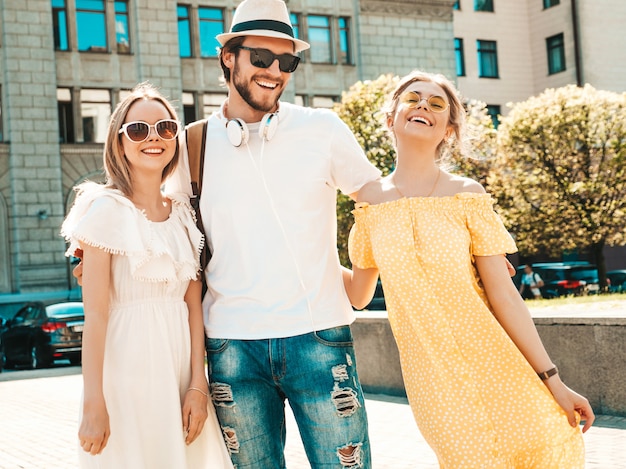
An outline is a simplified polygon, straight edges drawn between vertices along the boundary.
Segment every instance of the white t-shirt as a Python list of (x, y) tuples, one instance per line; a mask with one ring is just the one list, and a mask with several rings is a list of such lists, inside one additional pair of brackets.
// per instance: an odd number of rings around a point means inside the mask
[[(235, 147), (228, 140), (224, 119), (217, 113), (209, 118), (200, 209), (212, 257), (205, 272), (209, 289), (203, 301), (205, 329), (209, 338), (252, 339), (287, 337), (352, 323), (355, 316), (344, 289), (337, 250), (336, 200), (337, 188), (347, 195), (356, 192), (366, 183), (380, 176), (380, 171), (370, 164), (351, 131), (331, 110), (305, 108), (281, 102), (277, 129), (270, 141), (263, 142), (258, 133), (259, 123), (248, 125), (250, 136), (248, 144)], [(188, 160), (182, 143), (181, 163), (168, 184), (168, 191), (183, 190), (190, 194)]]

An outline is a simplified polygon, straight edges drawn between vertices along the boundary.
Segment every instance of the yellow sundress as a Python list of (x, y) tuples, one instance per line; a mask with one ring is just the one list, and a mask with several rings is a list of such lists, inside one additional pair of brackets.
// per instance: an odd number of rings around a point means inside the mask
[(474, 256), (487, 256), (516, 252), (515, 243), (494, 211), (492, 197), (487, 194), (460, 193), (454, 196), (438, 198), (405, 198), (376, 205), (358, 204), (354, 211), (355, 223), (350, 234), (349, 250), (352, 263), (361, 268), (378, 268), (384, 290), (390, 324), (398, 347), (407, 395), (420, 432), (436, 453), (441, 469), (510, 469), (514, 468), (571, 469), (584, 468), (584, 445), (580, 429), (571, 427), (564, 412), (493, 315), (472, 260)]

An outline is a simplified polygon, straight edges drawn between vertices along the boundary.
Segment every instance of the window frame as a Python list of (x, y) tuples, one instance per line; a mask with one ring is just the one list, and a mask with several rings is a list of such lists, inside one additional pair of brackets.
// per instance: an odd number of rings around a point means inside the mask
[[(119, 54), (132, 54), (130, 25), (129, 0), (115, 0), (113, 4), (115, 33), (116, 52)], [(125, 38), (127, 42), (126, 44), (120, 42), (120, 39), (123, 39), (118, 32), (118, 21), (123, 20), (126, 31)], [(124, 6), (124, 11), (119, 11), (117, 7)]]
[[(191, 6), (186, 4), (177, 4), (177, 21), (178, 27), (179, 49), (179, 56), (182, 58), (189, 58), (194, 57), (194, 49), (192, 33)], [(183, 38), (188, 45), (189, 53), (188, 55), (183, 55)], [(181, 18), (186, 24), (187, 30), (185, 36), (183, 36), (183, 32), (181, 30)], [(186, 13), (186, 17), (180, 15), (181, 9), (185, 9)]]
[[(308, 54), (311, 63), (320, 64), (334, 64), (333, 44), (332, 25), (331, 17), (327, 15), (309, 14), (307, 17), (307, 30), (309, 42), (312, 47), (308, 50)], [(324, 19), (326, 22), (326, 26), (311, 25), (311, 19)], [(318, 33), (326, 36), (324, 41), (317, 41), (318, 38), (311, 36), (317, 36)], [(322, 53), (327, 52), (327, 57)]]
[[(198, 16), (198, 33), (200, 57), (205, 58), (216, 58), (220, 55), (216, 47), (219, 47), (219, 43), (215, 38), (216, 35), (225, 32), (225, 13), (223, 8), (204, 6), (198, 6), (197, 10)], [(212, 12), (219, 12), (219, 18), (203, 18), (201, 11)], [(203, 25), (219, 25), (219, 27), (215, 29), (210, 26), (206, 32), (206, 38), (203, 32)], [(207, 49), (203, 46), (204, 39), (208, 39), (208, 42), (212, 42), (214, 47)]]
[(466, 70), (464, 54), (464, 43), (463, 38), (459, 38), (455, 37), (454, 40), (455, 60), (455, 64), (457, 77), (466, 77)]
[[(552, 75), (563, 72), (567, 69), (566, 64), (564, 33), (560, 33), (546, 38), (546, 48), (548, 71), (548, 75)], [(557, 54), (559, 60), (555, 60)]]
[(486, 107), (487, 114), (490, 116), (494, 129), (497, 129), (500, 123), (499, 115), (500, 117), (501, 115), (501, 105), (493, 104), (487, 104)]
[(543, 9), (545, 10), (551, 8), (560, 4), (560, 0), (543, 0)]
[(59, 131), (58, 137), (59, 139), (59, 143), (76, 143), (76, 129), (74, 123), (73, 89), (65, 87), (58, 87), (56, 91), (57, 99), (57, 107)]
[[(497, 42), (494, 40), (485, 40), (477, 39), (477, 46), (478, 78), (499, 78), (499, 72), (497, 52)], [(487, 73), (491, 70), (486, 70), (494, 68), (493, 73)], [(493, 46), (493, 48), (485, 47), (487, 46)], [(488, 64), (491, 60), (492, 64)]]
[[(75, 13), (76, 33), (77, 49), (79, 52), (100, 53), (108, 53), (109, 49), (107, 15), (107, 2), (104, 0), (75, 0)], [(85, 16), (88, 15), (94, 15), (88, 18), (92, 18), (96, 15), (102, 20), (97, 23), (102, 29), (104, 44), (103, 46), (90, 43), (89, 48), (81, 48), (81, 22), (84, 26), (84, 20), (81, 20), (81, 16)], [(88, 1), (92, 4), (98, 2), (101, 4), (101, 9), (92, 9), (83, 6), (79, 7), (79, 3)], [(89, 32), (93, 33), (93, 23), (90, 22)]]
[[(108, 124), (113, 111), (112, 100), (113, 93), (110, 89), (102, 88), (82, 88), (79, 92), (79, 104), (82, 135), (82, 141), (86, 143), (105, 143)], [(95, 116), (90, 116), (85, 113), (85, 104), (92, 104), (97, 105), (108, 104), (108, 115), (101, 120), (98, 120), (101, 116), (96, 115), (93, 120), (96, 124), (101, 124), (101, 126), (95, 125), (93, 131), (94, 138), (91, 140), (86, 140), (85, 123), (85, 117), (93, 117)], [(93, 92), (95, 95), (99, 94), (104, 96), (104, 92), (108, 95), (108, 99), (84, 99), (83, 95), (89, 92)], [(100, 141), (99, 137), (103, 137)]]
[[(53, 37), (54, 47), (55, 51), (69, 51), (70, 49), (68, 23), (68, 14), (66, 0), (52, 0), (51, 4), (52, 12)], [(62, 6), (55, 6), (55, 3), (62, 3)], [(65, 47), (62, 47), (63, 40), (65, 43)]]
[(474, 0), (474, 11), (479, 12), (493, 12), (495, 11), (494, 4), (494, 0)]
[(339, 53), (338, 54), (339, 59), (338, 62), (344, 65), (352, 65), (353, 63), (352, 51), (351, 24), (351, 17), (341, 16), (337, 18), (338, 44), (337, 44)]

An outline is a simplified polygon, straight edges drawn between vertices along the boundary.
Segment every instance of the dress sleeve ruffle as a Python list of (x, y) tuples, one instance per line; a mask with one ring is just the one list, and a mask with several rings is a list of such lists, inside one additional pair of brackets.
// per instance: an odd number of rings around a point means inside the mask
[(517, 252), (517, 248), (512, 237), (505, 227), (500, 217), (493, 209), (494, 201), (490, 194), (459, 193), (456, 197), (464, 202), (467, 226), (471, 237), (471, 243), (472, 255), (481, 256), (487, 256)]
[(189, 201), (189, 197), (185, 194), (182, 193), (178, 194), (168, 194), (172, 202), (172, 217), (177, 217), (179, 222), (176, 226), (181, 227), (184, 231), (187, 237), (178, 237), (183, 241), (187, 239), (190, 241), (184, 245), (189, 245), (191, 249), (191, 257), (194, 263), (185, 263), (185, 267), (190, 267), (189, 271), (185, 273), (185, 278), (195, 279), (200, 272), (201, 268), (200, 263), (200, 255), (205, 243), (205, 238), (196, 225), (196, 220), (195, 213)]
[(349, 257), (352, 264), (362, 269), (377, 268), (372, 249), (369, 228), (367, 221), (367, 215), (365, 212), (368, 203), (357, 203), (355, 208), (352, 212), (355, 218), (355, 222), (350, 231), (348, 243)]
[[(204, 241), (195, 224), (192, 209), (182, 196), (170, 196), (172, 200), (172, 212), (168, 221), (154, 224), (119, 191), (94, 183), (84, 183), (77, 188), (77, 196), (74, 204), (62, 226), (61, 233), (69, 244), (66, 256), (74, 255), (82, 243), (102, 249), (110, 254), (128, 256), (132, 277), (144, 281), (167, 281), (196, 279), (199, 269), (199, 253)], [(175, 244), (167, 241), (175, 238)]]

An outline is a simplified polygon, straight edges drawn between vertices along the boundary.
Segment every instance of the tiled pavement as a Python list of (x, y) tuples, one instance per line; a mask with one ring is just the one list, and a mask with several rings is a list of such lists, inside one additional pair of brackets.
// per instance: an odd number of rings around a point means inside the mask
[[(62, 367), (43, 371), (13, 371), (0, 374), (0, 469), (74, 469), (77, 465), (77, 416), (82, 383), (79, 367)], [(368, 395), (366, 399), (372, 445), (373, 465), (374, 469), (434, 469), (438, 467), (435, 456), (419, 434), (405, 399), (384, 396)], [(587, 469), (626, 469), (626, 418), (607, 416), (600, 416), (593, 427), (584, 436), (587, 449)], [(288, 414), (286, 459), (288, 469), (304, 469), (309, 468), (292, 415)]]

